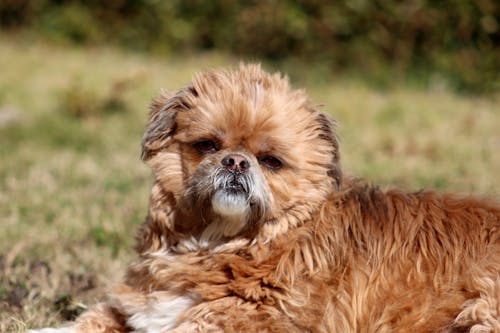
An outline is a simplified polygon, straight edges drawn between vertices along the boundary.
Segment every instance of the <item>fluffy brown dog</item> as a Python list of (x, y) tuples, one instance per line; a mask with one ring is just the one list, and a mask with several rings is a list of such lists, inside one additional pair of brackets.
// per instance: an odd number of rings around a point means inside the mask
[(291, 89), (286, 78), (265, 73), (258, 65), (243, 66), (233, 71), (214, 70), (197, 75), (190, 86), (175, 93), (164, 93), (152, 103), (149, 124), (144, 136), (142, 157), (153, 169), (155, 182), (152, 189), (148, 216), (137, 237), (138, 258), (128, 269), (123, 285), (115, 290), (108, 301), (87, 312), (69, 327), (45, 332), (431, 332), (500, 332), (500, 204), (486, 199), (439, 194), (429, 191), (415, 193), (385, 192), (342, 178), (337, 141), (329, 119), (314, 107), (303, 91)]

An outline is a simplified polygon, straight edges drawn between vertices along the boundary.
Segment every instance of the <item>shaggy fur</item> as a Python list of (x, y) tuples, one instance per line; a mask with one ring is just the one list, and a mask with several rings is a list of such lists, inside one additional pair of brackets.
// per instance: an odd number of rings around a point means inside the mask
[[(487, 198), (467, 197), (426, 191), (407, 193), (396, 190), (385, 192), (342, 177), (338, 146), (331, 122), (311, 104), (303, 91), (291, 89), (286, 78), (265, 73), (258, 65), (243, 65), (232, 71), (213, 70), (197, 75), (190, 86), (175, 93), (163, 93), (152, 103), (149, 123), (143, 141), (143, 159), (152, 167), (154, 178), (148, 215), (137, 236), (137, 260), (129, 266), (123, 284), (111, 293), (110, 300), (91, 309), (62, 332), (361, 332), (500, 332), (500, 204)], [(220, 161), (230, 156), (232, 165)]]

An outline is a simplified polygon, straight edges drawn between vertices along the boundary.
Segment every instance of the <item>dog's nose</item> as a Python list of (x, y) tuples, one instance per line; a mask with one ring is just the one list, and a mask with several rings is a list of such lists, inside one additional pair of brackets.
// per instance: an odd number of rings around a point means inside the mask
[(237, 154), (232, 154), (228, 155), (222, 159), (221, 164), (227, 169), (233, 171), (245, 172), (250, 167), (250, 163), (249, 162), (244, 156)]

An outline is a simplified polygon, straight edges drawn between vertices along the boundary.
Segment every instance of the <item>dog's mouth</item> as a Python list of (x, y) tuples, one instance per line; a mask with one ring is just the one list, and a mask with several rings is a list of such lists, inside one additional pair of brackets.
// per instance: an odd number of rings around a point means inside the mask
[(261, 219), (264, 213), (268, 199), (268, 193), (265, 181), (261, 175), (255, 170), (247, 170), (243, 172), (236, 170), (230, 170), (207, 163), (201, 166), (193, 176), (187, 190), (187, 197), (186, 208), (194, 210), (198, 207), (208, 207), (216, 216), (225, 218), (227, 220), (237, 220), (245, 222), (254, 222)]
[(215, 212), (223, 216), (239, 216), (243, 217), (248, 214), (250, 207), (249, 196), (250, 198), (250, 188), (251, 180), (244, 174), (233, 172), (223, 172), (219, 174), (218, 182), (216, 182), (215, 191), (212, 198), (212, 206)]
[(238, 175), (234, 175), (232, 180), (229, 181), (223, 189), (229, 194), (238, 195), (248, 195), (248, 190), (244, 185), (244, 183), (240, 180)]

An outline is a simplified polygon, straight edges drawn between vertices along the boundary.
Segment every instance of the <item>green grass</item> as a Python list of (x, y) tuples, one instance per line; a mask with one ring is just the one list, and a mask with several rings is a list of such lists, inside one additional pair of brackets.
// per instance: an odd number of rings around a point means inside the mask
[[(25, 328), (57, 324), (80, 313), (86, 305), (103, 298), (106, 286), (118, 281), (132, 254), (133, 237), (137, 226), (145, 216), (151, 179), (149, 170), (140, 161), (140, 141), (146, 119), (149, 100), (162, 88), (174, 89), (185, 85), (194, 73), (204, 68), (237, 64), (237, 59), (219, 54), (205, 54), (182, 58), (155, 58), (104, 48), (65, 48), (34, 41), (18, 41), (0, 35), (0, 208), (0, 332), (22, 332)], [(314, 100), (337, 120), (344, 170), (383, 187), (397, 186), (412, 190), (431, 187), (443, 190), (498, 195), (500, 159), (500, 96), (480, 97), (458, 96), (438, 87), (424, 91), (402, 87), (381, 92), (360, 81), (332, 77), (319, 83), (314, 78), (316, 69), (312, 68), (309, 76), (306, 63), (303, 68), (292, 74), (294, 86), (305, 87)], [(4, 114), (10, 114), (11, 121), (2, 121)]]

